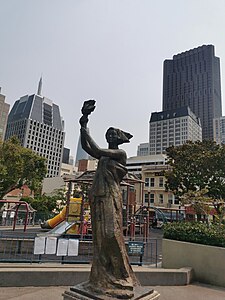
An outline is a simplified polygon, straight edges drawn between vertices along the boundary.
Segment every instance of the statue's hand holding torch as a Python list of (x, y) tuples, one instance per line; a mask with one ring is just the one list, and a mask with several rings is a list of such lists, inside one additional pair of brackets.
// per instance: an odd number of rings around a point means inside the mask
[(82, 118), (81, 116), (79, 123), (80, 122), (81, 127), (87, 128), (86, 127), (88, 122), (88, 115), (89, 115), (94, 111), (95, 107), (95, 100), (87, 100), (86, 102), (85, 100), (83, 106), (81, 110), (82, 114)]

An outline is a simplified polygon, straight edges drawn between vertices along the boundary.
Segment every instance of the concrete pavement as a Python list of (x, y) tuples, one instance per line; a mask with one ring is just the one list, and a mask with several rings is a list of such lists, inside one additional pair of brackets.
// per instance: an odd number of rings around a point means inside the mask
[[(160, 293), (160, 300), (225, 300), (225, 288), (221, 288), (213, 286), (195, 283), (190, 285), (182, 286), (156, 286), (152, 287)], [(60, 286), (55, 287), (0, 287), (0, 300), (7, 300), (11, 299), (18, 300), (62, 300), (62, 294), (65, 290), (69, 290), (70, 287)]]

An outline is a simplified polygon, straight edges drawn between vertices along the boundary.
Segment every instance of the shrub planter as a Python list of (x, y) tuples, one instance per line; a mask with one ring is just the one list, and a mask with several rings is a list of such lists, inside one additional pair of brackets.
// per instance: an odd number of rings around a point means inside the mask
[(225, 248), (198, 244), (167, 239), (163, 239), (162, 246), (162, 268), (175, 268), (190, 267), (194, 269), (193, 279), (200, 282), (220, 286), (225, 287)]

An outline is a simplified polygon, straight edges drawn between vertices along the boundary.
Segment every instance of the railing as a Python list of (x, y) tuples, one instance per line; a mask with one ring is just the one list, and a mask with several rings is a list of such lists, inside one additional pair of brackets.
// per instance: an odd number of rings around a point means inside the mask
[(16, 204), (16, 208), (15, 213), (13, 220), (13, 230), (15, 230), (15, 228), (17, 221), (19, 207), (22, 205), (24, 205), (26, 210), (24, 226), (24, 232), (26, 231), (26, 227), (28, 223), (28, 218), (29, 210), (28, 203), (24, 201), (10, 200), (1, 199), (0, 202), (1, 203), (12, 203)]
[[(89, 235), (85, 237), (84, 236), (83, 240), (79, 240), (79, 246), (78, 255), (74, 256), (51, 254), (34, 254), (34, 246), (36, 234), (22, 234), (21, 233), (19, 237), (12, 233), (10, 234), (2, 232), (0, 234), (0, 262), (5, 262), (9, 263), (13, 262), (22, 263), (43, 263), (47, 262), (64, 263), (64, 264), (69, 263), (73, 264), (80, 263), (91, 263), (93, 254), (92, 249), (92, 241)], [(132, 242), (143, 243), (143, 253), (135, 252), (129, 255), (130, 263), (137, 265), (146, 265), (154, 267), (157, 267), (161, 260), (161, 239), (153, 238), (146, 238), (144, 242), (142, 237), (137, 237), (132, 239)], [(78, 236), (67, 236), (63, 237), (57, 237), (57, 244), (60, 238), (69, 239), (78, 239)], [(131, 241), (130, 237), (125, 237), (125, 243), (129, 253), (129, 242)]]

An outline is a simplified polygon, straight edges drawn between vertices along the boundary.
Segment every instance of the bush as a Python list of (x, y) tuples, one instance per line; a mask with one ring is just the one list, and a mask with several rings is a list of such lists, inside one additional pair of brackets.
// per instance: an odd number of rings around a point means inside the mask
[(164, 238), (176, 240), (189, 242), (208, 245), (221, 247), (225, 247), (225, 226), (220, 226), (212, 224), (209, 225), (204, 223), (184, 222), (178, 222), (176, 223), (169, 223), (164, 225)]

